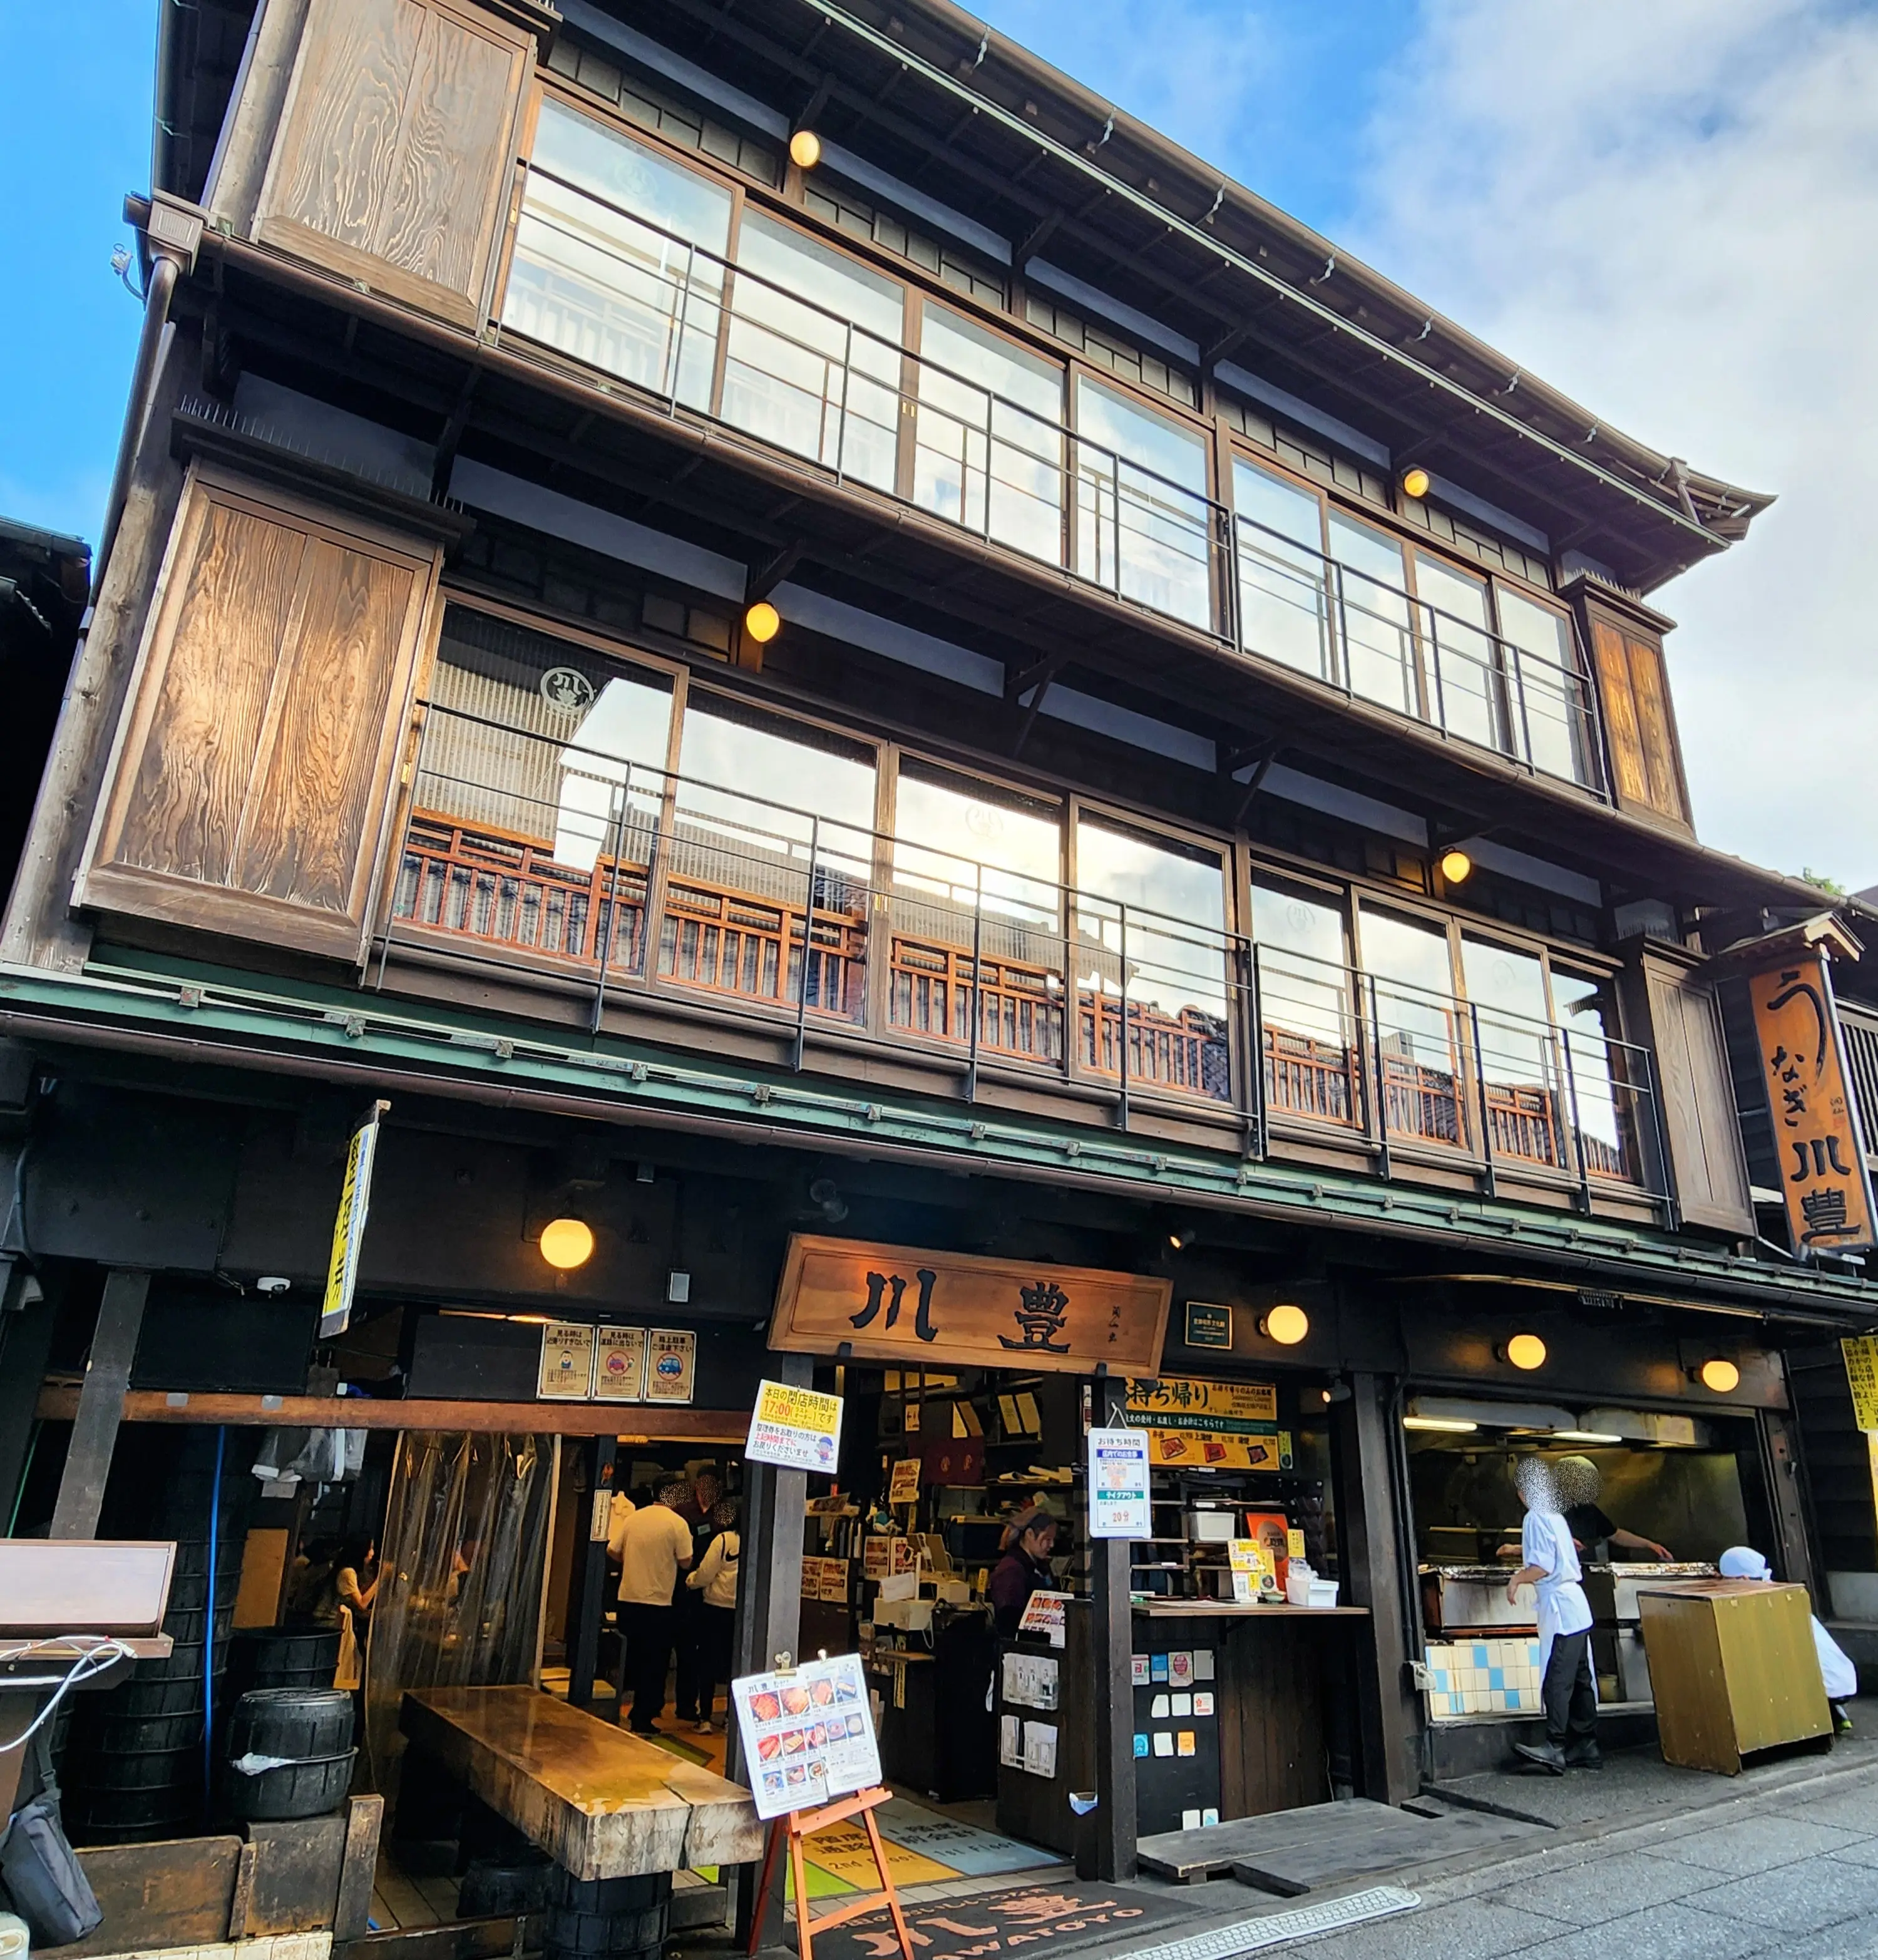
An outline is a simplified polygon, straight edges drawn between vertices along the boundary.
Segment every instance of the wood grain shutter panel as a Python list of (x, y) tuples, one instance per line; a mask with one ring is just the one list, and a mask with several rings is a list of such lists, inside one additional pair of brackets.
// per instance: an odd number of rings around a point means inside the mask
[(1622, 809), (1650, 813), (1685, 828), (1689, 822), (1689, 805), (1660, 637), (1655, 630), (1621, 616), (1609, 604), (1584, 605), (1584, 620), (1590, 643), (1615, 800)]
[(418, 657), (441, 562), (438, 549), (199, 469), (193, 473), (180, 510), (79, 889), (83, 904), (351, 960), (362, 951), (397, 743), (409, 715)]
[(1661, 1098), (1663, 1131), (1680, 1208), (1689, 1223), (1750, 1235), (1755, 1228), (1750, 1189), (1718, 1004), (1711, 988), (1695, 979), (1679, 965), (1651, 951), (1643, 955), (1643, 980)]
[(534, 68), (535, 41), (523, 28), (460, 0), (311, 0), (259, 205), (255, 237), (462, 326), (479, 322), (524, 98)]

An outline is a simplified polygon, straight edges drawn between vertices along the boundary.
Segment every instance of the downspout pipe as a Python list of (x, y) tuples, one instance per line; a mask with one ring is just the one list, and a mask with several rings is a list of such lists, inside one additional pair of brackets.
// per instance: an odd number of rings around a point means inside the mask
[(97, 604), (127, 498), (131, 470), (145, 418), (158, 360), (174, 291), (183, 266), (177, 257), (165, 250), (153, 255), (145, 298), (145, 311), (134, 364), (126, 413), (94, 566), (90, 606)]

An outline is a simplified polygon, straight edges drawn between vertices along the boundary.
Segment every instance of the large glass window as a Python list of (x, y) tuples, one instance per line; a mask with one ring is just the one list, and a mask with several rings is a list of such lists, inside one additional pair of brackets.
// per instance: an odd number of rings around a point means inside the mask
[(1388, 1125), (1391, 1133), (1442, 1144), (1465, 1144), (1469, 1134), (1448, 934), (1440, 928), (1364, 904), (1361, 919), (1363, 963), (1371, 978)]
[(459, 606), (447, 611), (433, 676), (393, 908), (393, 917), (499, 947), (588, 960), (603, 956), (636, 969), (642, 939), (648, 871), (658, 832), (671, 708), (670, 681), (652, 671), (623, 669), (597, 654)]
[(725, 189), (550, 100), (543, 102), (502, 312), (503, 325), (606, 372), (698, 407), (708, 407), (722, 288), (720, 258), (727, 248), (731, 198)]
[(1348, 967), (1345, 921), (1341, 905), (1260, 877), (1253, 883), (1252, 900), (1268, 1100), (1273, 1110), (1348, 1124), (1359, 1120), (1362, 1103), (1356, 1073), (1360, 1020)]
[(1625, 1067), (1630, 1052), (1623, 1046), (1615, 1002), (1609, 982), (1560, 970), (1555, 966), (1552, 976), (1553, 1001), (1569, 1059), (1570, 1077), (1585, 1169), (1591, 1175), (1632, 1179), (1638, 1176), (1634, 1122), (1634, 1089)]
[(1433, 719), (1448, 732), (1488, 747), (1503, 746), (1498, 679), (1490, 628), (1487, 584), (1419, 551), (1414, 558), (1418, 612), (1427, 667), (1431, 676)]
[(1332, 679), (1326, 593), (1326, 573), (1322, 552), (1322, 511), (1317, 497), (1275, 473), (1239, 459), (1234, 469), (1241, 642), (1247, 651), (1324, 679)]
[(1500, 584), (1495, 588), (1501, 634), (1517, 651), (1514, 672), (1509, 676), (1514, 740), (1537, 768), (1571, 781), (1589, 784), (1594, 780), (1591, 762), (1593, 752), (1584, 685), (1578, 673), (1570, 622), (1565, 616)]
[(724, 389), (724, 419), (785, 448), (823, 463), (878, 489), (893, 490), (896, 479), (903, 289), (841, 255), (766, 218), (746, 215), (740, 228)]
[(1549, 1023), (1545, 969), (1539, 956), (1467, 934), (1462, 940), (1463, 972), (1479, 1036), (1479, 1067), (1494, 1153), (1558, 1169), (1567, 1163), (1566, 1114), (1559, 1095), (1561, 1061)]
[(1063, 1009), (1066, 985), (1061, 905), (1062, 819), (1052, 807), (915, 765), (902, 767), (897, 785), (893, 852), (892, 1017), (894, 1025), (957, 1041), (970, 1039), (972, 1004), (977, 1001), (980, 1048), (1057, 1061), (1064, 1054)]
[(1079, 376), (1076, 387), (1077, 568), (1081, 574), (1165, 614), (1205, 627), (1212, 622), (1209, 574), (1211, 529), (1205, 443), (1202, 438), (1099, 383)]
[(853, 1020), (864, 1015), (865, 930), (871, 867), (875, 768), (871, 752), (823, 733), (704, 696), (688, 704), (681, 737), (680, 772), (658, 971), (683, 982), (762, 999), (797, 1001)]
[(914, 494), (919, 505), (1055, 565), (1062, 558), (1063, 377), (1062, 369), (930, 303), (921, 323)]
[(1124, 1042), (1128, 1076), (1227, 1099), (1231, 1094), (1227, 1031), (1227, 972), (1221, 866), (1216, 855), (1085, 816), (1077, 822), (1075, 909), (1077, 982), (1084, 1060), (1100, 1072), (1120, 1074)]
[(1421, 714), (1412, 633), (1401, 546), (1387, 535), (1333, 511), (1329, 520), (1330, 552), (1339, 564), (1338, 628), (1348, 684), (1356, 694), (1406, 715)]

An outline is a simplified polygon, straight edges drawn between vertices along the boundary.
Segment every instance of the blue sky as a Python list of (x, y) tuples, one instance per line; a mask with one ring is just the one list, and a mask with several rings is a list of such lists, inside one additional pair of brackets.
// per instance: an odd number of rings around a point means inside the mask
[[(1878, 0), (981, 0), (988, 21), (1324, 232), (1617, 425), (1701, 469), (1780, 496), (1747, 543), (1652, 596), (1682, 625), (1670, 638), (1671, 677), (1704, 840), (1765, 864), (1825, 870), (1855, 888), (1878, 882), (1878, 807), (1867, 775), (1878, 743), (1878, 611), (1869, 601), (1878, 471), (1878, 348), (1867, 328), (1878, 302)], [(94, 536), (112, 466), (138, 310), (108, 269), (124, 191), (146, 186), (156, 0), (78, 0), (47, 18), (16, 1), (0, 5), (0, 179), (27, 190), (0, 202), (0, 246), (13, 304), (0, 310), (0, 514)]]

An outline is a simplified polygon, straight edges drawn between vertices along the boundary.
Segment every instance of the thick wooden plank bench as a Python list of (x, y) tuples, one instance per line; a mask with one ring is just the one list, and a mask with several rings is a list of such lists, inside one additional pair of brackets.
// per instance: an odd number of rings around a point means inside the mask
[(527, 1686), (440, 1688), (406, 1693), (400, 1719), (404, 1734), (577, 1879), (591, 1880), (753, 1862), (763, 1855), (765, 1832), (746, 1789)]

